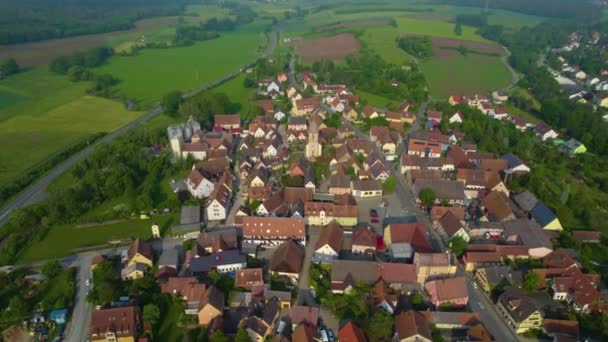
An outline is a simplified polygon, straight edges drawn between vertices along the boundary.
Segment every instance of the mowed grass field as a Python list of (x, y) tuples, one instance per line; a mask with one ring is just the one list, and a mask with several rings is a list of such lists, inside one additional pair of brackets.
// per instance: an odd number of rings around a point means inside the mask
[(365, 28), (363, 33), (359, 37), (365, 46), (375, 51), (383, 57), (388, 62), (400, 65), (410, 60), (410, 56), (397, 46), (397, 41), (396, 41), (400, 34), (398, 29), (391, 26), (386, 25), (382, 26), (373, 26)]
[(109, 63), (94, 70), (100, 73), (109, 73), (120, 79), (120, 83), (115, 88), (118, 94), (135, 100), (143, 106), (150, 106), (155, 104), (168, 92), (174, 90), (189, 90), (197, 88), (222, 76), (243, 67), (254, 59), (263, 40), (262, 25), (256, 23), (243, 27), (233, 32), (222, 33), (220, 38), (196, 43), (192, 46), (166, 49), (143, 49), (139, 55), (125, 57), (113, 56)]
[(0, 151), (0, 185), (8, 182), (17, 177), (41, 161), (75, 143), (95, 133), (112, 131), (140, 116), (143, 113), (127, 111), (121, 103), (96, 97), (84, 96), (85, 83), (71, 83), (66, 78), (49, 73), (44, 66), (31, 71), (25, 72), (0, 82), (0, 143), (3, 147)]
[(246, 116), (253, 107), (249, 99), (254, 93), (254, 88), (245, 88), (243, 84), (247, 74), (241, 73), (240, 75), (232, 79), (209, 91), (209, 92), (214, 93), (223, 93), (227, 95), (232, 102), (240, 103), (241, 108), (240, 113), (242, 118)]
[(489, 42), (489, 41), (475, 33), (475, 28), (462, 25), (462, 35), (459, 36), (454, 33), (454, 25), (455, 24), (443, 21), (408, 18), (397, 18), (396, 20), (401, 34), (407, 34), (422, 35), (457, 39), (484, 42)]
[(42, 240), (35, 243), (29, 248), (23, 252), (19, 262), (30, 262), (40, 260), (58, 258), (77, 252), (81, 249), (99, 247), (112, 247), (106, 242), (114, 240), (119, 240), (129, 238), (151, 238), (151, 228), (152, 222), (157, 222), (161, 228), (161, 231), (166, 231), (177, 218), (173, 215), (165, 215), (161, 216), (156, 216), (146, 220), (141, 220), (136, 218), (110, 224), (104, 224), (88, 226), (65, 225), (52, 227), (48, 233)]
[(512, 76), (510, 72), (498, 57), (493, 57), (471, 54), (465, 56), (456, 54), (448, 59), (433, 59), (426, 61), (420, 63), (430, 88), (430, 92), (435, 100), (446, 99), (453, 93), (468, 94), (482, 92), (491, 92), (498, 89), (502, 89), (508, 86), (512, 80)]

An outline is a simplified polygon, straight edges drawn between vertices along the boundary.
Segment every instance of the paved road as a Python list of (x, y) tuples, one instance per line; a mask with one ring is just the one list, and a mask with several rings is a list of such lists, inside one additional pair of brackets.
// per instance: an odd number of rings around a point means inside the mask
[[(471, 275), (465, 272), (463, 267), (455, 259), (452, 261), (459, 265), (457, 275), (466, 277), (470, 297), (469, 300), (471, 310), (480, 314), (481, 320), (497, 340), (501, 341), (505, 340), (516, 341), (521, 339), (505, 324), (503, 319), (499, 316), (494, 306), (486, 295), (480, 289), (476, 289), (474, 285), (474, 280)], [(447, 247), (436, 230), (432, 229), (432, 223), (427, 215), (421, 211), (417, 204), (411, 189), (406, 183), (404, 178), (399, 171), (395, 169), (393, 163), (400, 163), (399, 158), (392, 162), (387, 162), (390, 166), (392, 176), (398, 180), (395, 194), (401, 203), (404, 212), (409, 216), (414, 215), (418, 221), (426, 223), (427, 229), (427, 235), (435, 250), (439, 252), (445, 252)], [(426, 109), (427, 103), (423, 103), (420, 107), (417, 121), (411, 128), (408, 133), (413, 131), (419, 127)], [(368, 135), (364, 134), (355, 127), (355, 135), (359, 138), (368, 138)], [(405, 152), (405, 144), (401, 144), (398, 150), (397, 156)], [(379, 155), (383, 155), (376, 145), (372, 144), (375, 152)]]
[[(91, 154), (98, 145), (111, 141), (124, 134), (129, 130), (142, 124), (162, 113), (162, 107), (158, 107), (141, 117), (123, 126), (117, 130), (105, 136), (95, 143), (74, 155), (62, 163), (57, 166), (44, 176), (36, 181), (20, 194), (12, 201), (5, 205), (0, 211), (0, 226), (4, 224), (8, 219), (10, 212), (14, 209), (25, 207), (42, 200), (46, 197), (45, 189), (54, 180), (81, 160)], [(241, 71), (237, 70), (218, 79), (189, 92), (184, 95), (186, 97), (191, 97), (201, 92), (214, 87), (238, 75)], [(263, 58), (271, 54), (276, 45), (277, 32), (275, 28), (270, 35), (270, 41), (264, 52), (259, 55), (256, 59), (246, 66), (253, 65), (258, 58)]]

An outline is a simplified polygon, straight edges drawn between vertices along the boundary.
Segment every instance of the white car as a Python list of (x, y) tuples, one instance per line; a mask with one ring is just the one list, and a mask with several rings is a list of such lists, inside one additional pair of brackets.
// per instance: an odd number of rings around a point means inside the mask
[(87, 279), (85, 282), (85, 284), (87, 287), (90, 286), (91, 282), (90, 279)]

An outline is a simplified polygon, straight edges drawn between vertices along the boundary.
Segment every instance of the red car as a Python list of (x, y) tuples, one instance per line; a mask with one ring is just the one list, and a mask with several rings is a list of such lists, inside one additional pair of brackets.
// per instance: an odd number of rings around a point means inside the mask
[(379, 217), (378, 213), (375, 209), (371, 209), (370, 212), (370, 219), (372, 223), (378, 223), (379, 221)]

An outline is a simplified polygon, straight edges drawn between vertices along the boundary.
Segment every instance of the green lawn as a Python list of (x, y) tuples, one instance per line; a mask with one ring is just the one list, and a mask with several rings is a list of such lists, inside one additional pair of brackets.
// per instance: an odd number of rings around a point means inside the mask
[(215, 93), (225, 93), (229, 98), (232, 102), (236, 102), (240, 104), (241, 108), (240, 113), (243, 118), (243, 114), (248, 114), (250, 109), (252, 108), (251, 103), (249, 99), (254, 92), (254, 88), (246, 88), (243, 86), (243, 82), (247, 75), (243, 73), (238, 76), (224, 83), (217, 87), (209, 91)]
[(435, 100), (446, 99), (453, 93), (469, 94), (481, 92), (489, 92), (507, 87), (512, 81), (512, 75), (506, 67), (498, 57), (493, 57), (477, 55), (471, 55), (463, 56), (458, 54), (448, 59), (432, 59), (421, 63), (421, 66), (429, 85), (430, 91)]
[(109, 73), (122, 80), (116, 87), (118, 94), (134, 99), (144, 106), (150, 106), (158, 102), (163, 95), (172, 90), (191, 90), (217, 79), (230, 72), (237, 70), (253, 60), (258, 52), (258, 48), (263, 40), (261, 24), (243, 26), (235, 32), (222, 33), (220, 38), (197, 43), (193, 46), (167, 49), (144, 49), (137, 56), (121, 57), (113, 57), (108, 64), (96, 69), (99, 73)]
[(184, 304), (176, 299), (170, 301), (168, 310), (163, 310), (162, 320), (159, 326), (158, 331), (155, 336), (158, 341), (177, 341), (182, 340), (183, 335), (186, 333), (186, 329), (178, 325), (180, 317), (183, 313), (184, 309)]
[(410, 56), (397, 46), (397, 38), (399, 37), (399, 33), (398, 29), (391, 26), (386, 25), (384, 26), (374, 26), (366, 28), (360, 38), (365, 45), (379, 54), (388, 62), (400, 65), (409, 60)]
[(400, 102), (397, 100), (391, 99), (373, 94), (363, 91), (359, 90), (355, 90), (355, 93), (359, 96), (361, 101), (365, 100), (370, 105), (376, 107), (382, 108), (386, 107), (390, 105), (395, 105)]
[(74, 253), (82, 248), (103, 246), (110, 247), (107, 243), (108, 241), (129, 238), (151, 238), (151, 232), (150, 228), (153, 221), (157, 222), (161, 227), (161, 231), (166, 231), (175, 219), (175, 215), (169, 215), (165, 216), (159, 216), (146, 220), (132, 219), (112, 224), (91, 226), (87, 227), (77, 227), (74, 225), (67, 225), (52, 227), (42, 241), (36, 242), (23, 253), (20, 259), (21, 262), (27, 262), (62, 257)]

